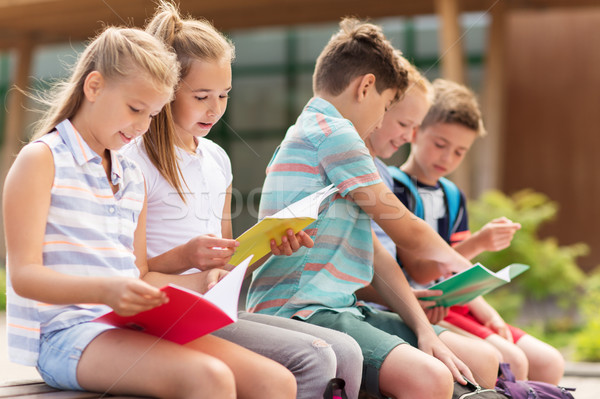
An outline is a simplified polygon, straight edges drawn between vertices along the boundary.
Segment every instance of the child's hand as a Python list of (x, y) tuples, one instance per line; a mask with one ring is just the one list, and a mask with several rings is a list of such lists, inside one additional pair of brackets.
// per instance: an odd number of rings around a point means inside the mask
[(502, 217), (491, 221), (485, 225), (476, 233), (474, 235), (478, 241), (483, 251), (498, 251), (507, 248), (510, 244), (516, 231), (522, 227), (519, 223), (515, 223), (504, 217)]
[(513, 337), (511, 332), (507, 325), (502, 318), (498, 316), (499, 317), (493, 319), (484, 325), (489, 328), (497, 334), (504, 338), (513, 344)]
[(200, 272), (192, 274), (192, 275), (196, 281), (195, 284), (195, 290), (203, 294), (205, 293), (217, 284), (222, 278), (226, 276), (229, 272), (225, 270), (216, 268), (209, 270)]
[(512, 333), (503, 319), (495, 309), (485, 301), (484, 297), (477, 297), (468, 304), (470, 312), (480, 323), (489, 328), (497, 334), (506, 339), (512, 342)]
[(431, 333), (424, 337), (420, 335), (418, 339), (418, 347), (424, 352), (435, 357), (446, 365), (451, 372), (456, 381), (463, 385), (467, 383), (464, 379), (463, 375), (467, 377), (470, 381), (476, 382), (475, 378), (468, 367), (434, 334), (432, 329)]
[(219, 238), (211, 234), (194, 237), (183, 246), (182, 261), (191, 268), (197, 268), (201, 270), (206, 270), (214, 268), (219, 268), (225, 266), (233, 254), (236, 248), (240, 243), (232, 239)]
[(289, 256), (296, 252), (299, 248), (303, 246), (309, 248), (313, 247), (314, 243), (310, 236), (302, 230), (295, 234), (291, 228), (287, 232), (287, 236), (283, 236), (281, 240), (282, 241), (281, 245), (277, 246), (274, 239), (271, 240), (271, 251), (273, 255), (285, 255)]
[(447, 315), (449, 310), (445, 307), (437, 306), (435, 301), (430, 301), (420, 300), (420, 298), (425, 297), (429, 297), (442, 295), (444, 293), (440, 290), (423, 290), (413, 289), (413, 292), (419, 301), (419, 303), (431, 324), (436, 324), (443, 320)]
[(118, 314), (122, 316), (130, 316), (156, 307), (168, 302), (168, 298), (165, 293), (143, 281), (135, 278), (111, 278), (108, 282), (108, 289), (103, 291), (105, 300), (102, 302), (109, 306)]

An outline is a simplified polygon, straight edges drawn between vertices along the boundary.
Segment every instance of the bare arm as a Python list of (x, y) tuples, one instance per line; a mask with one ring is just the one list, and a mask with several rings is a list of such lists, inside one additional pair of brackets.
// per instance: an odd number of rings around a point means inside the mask
[(42, 257), (46, 224), (50, 207), (51, 189), (54, 178), (54, 166), (52, 154), (48, 147), (41, 142), (26, 146), (20, 153), (8, 174), (5, 182), (3, 204), (7, 249), (7, 264), (9, 268), (13, 287), (19, 295), (42, 302), (56, 304), (89, 303), (107, 304), (121, 314), (132, 314), (149, 309), (162, 303), (166, 300), (161, 292), (137, 279), (122, 277), (97, 277), (66, 275), (44, 266)]
[[(161, 287), (171, 283), (194, 290), (201, 293), (204, 293), (213, 286), (223, 277), (228, 273), (224, 270), (216, 269), (183, 275), (166, 273), (159, 271), (151, 270), (147, 258), (146, 233), (147, 200), (145, 201), (143, 208), (139, 216), (134, 239), (134, 253), (136, 256), (136, 265), (140, 271), (140, 277), (146, 282), (155, 287)], [(169, 255), (160, 257), (154, 257), (163, 261), (168, 260), (170, 256), (177, 252), (171, 250)], [(155, 265), (161, 265), (157, 261)], [(169, 264), (164, 267), (168, 269)]]
[(503, 319), (493, 307), (487, 303), (483, 297), (479, 297), (468, 303), (469, 310), (478, 321), (489, 328), (497, 334), (512, 342), (512, 334), (510, 330)]
[(464, 384), (461, 373), (470, 378), (474, 378), (467, 366), (453, 354), (437, 336), (423, 311), (398, 265), (393, 258), (381, 244), (373, 231), (374, 253), (374, 267), (375, 271), (372, 284), (377, 291), (394, 312), (398, 314), (402, 319), (413, 331), (417, 335), (420, 349), (444, 362), (451, 372), (456, 380)]
[(456, 250), (468, 259), (471, 259), (485, 251), (498, 251), (507, 248), (510, 244), (517, 230), (521, 228), (520, 223), (515, 223), (504, 217), (492, 220), (475, 233), (468, 238), (455, 245)]
[(221, 229), (222, 239), (211, 234), (201, 235), (192, 238), (186, 243), (178, 246), (164, 253), (154, 257), (148, 260), (149, 269), (154, 272), (169, 273), (178, 274), (192, 268), (196, 268), (200, 270), (206, 270), (225, 267), (230, 259), (239, 243), (232, 239), (231, 205), (232, 185), (227, 188), (226, 194), (221, 222)]
[(412, 254), (398, 249), (398, 256), (402, 263), (402, 266), (407, 273), (413, 280), (419, 284), (426, 284), (443, 276), (444, 271), (439, 262), (432, 261), (428, 259), (423, 259), (416, 257)]
[(378, 184), (359, 188), (352, 191), (351, 196), (364, 211), (376, 221), (379, 225), (392, 239), (402, 253), (407, 253), (416, 258), (425, 259), (439, 263), (442, 274), (447, 274), (460, 271), (471, 266), (470, 262), (455, 251), (432, 229), (422, 220), (414, 216), (395, 196), (383, 182)]

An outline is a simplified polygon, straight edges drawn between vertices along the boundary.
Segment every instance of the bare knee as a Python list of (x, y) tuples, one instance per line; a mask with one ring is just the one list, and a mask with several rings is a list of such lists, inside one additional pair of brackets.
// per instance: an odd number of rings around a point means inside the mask
[(482, 345), (477, 346), (477, 356), (478, 354), (477, 368), (471, 370), (479, 385), (485, 388), (494, 388), (498, 374), (499, 362), (499, 352), (493, 346), (488, 344), (484, 341), (481, 341)]
[(235, 381), (233, 373), (226, 364), (215, 358), (203, 356), (193, 360), (185, 362), (185, 370), (177, 370), (178, 378), (174, 380), (168, 396), (182, 398), (235, 398), (236, 394), (236, 390)]
[(392, 351), (385, 360), (380, 371), (380, 389), (383, 394), (396, 398), (430, 398), (435, 399), (442, 398), (446, 399), (451, 397), (453, 389), (453, 377), (449, 370), (442, 362), (435, 358), (408, 346), (402, 345)]
[(255, 397), (260, 398), (288, 399), (295, 398), (297, 390), (296, 380), (293, 374), (288, 370), (276, 363), (276, 367), (268, 371), (269, 378), (263, 380), (261, 386), (255, 386)]
[(453, 389), (453, 377), (449, 369), (441, 362), (436, 359), (435, 363), (428, 364), (424, 375), (417, 376), (418, 384), (417, 391), (415, 391), (415, 396), (406, 396), (409, 397), (416, 397), (447, 398), (451, 397)]
[(526, 380), (529, 373), (529, 362), (527, 357), (523, 351), (515, 345), (510, 345), (512, 346), (506, 348), (502, 351), (503, 353), (504, 362), (509, 363), (512, 371), (516, 378), (520, 380)]
[(559, 383), (563, 376), (565, 363), (562, 354), (556, 349), (548, 345), (537, 353), (531, 356), (528, 356), (530, 366), (529, 368), (528, 379), (547, 382), (555, 385)]

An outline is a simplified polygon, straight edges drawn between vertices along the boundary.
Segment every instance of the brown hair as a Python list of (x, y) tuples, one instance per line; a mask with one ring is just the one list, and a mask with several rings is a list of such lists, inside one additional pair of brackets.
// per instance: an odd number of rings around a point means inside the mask
[(147, 33), (139, 29), (129, 28), (107, 27), (104, 31), (91, 41), (84, 51), (80, 54), (68, 80), (57, 84), (50, 93), (39, 95), (34, 99), (48, 107), (41, 119), (37, 124), (32, 140), (50, 132), (59, 123), (74, 116), (80, 108), (84, 98), (83, 86), (86, 78), (92, 71), (99, 71), (105, 79), (124, 78), (135, 74), (144, 73), (150, 78), (157, 89), (164, 90), (172, 93), (179, 79), (179, 66), (176, 58), (163, 43)]
[(313, 93), (325, 92), (335, 96), (344, 91), (355, 78), (370, 73), (374, 74), (376, 78), (375, 87), (379, 93), (391, 88), (403, 92), (407, 86), (407, 72), (401, 59), (401, 53), (393, 47), (383, 34), (381, 27), (368, 23), (361, 22), (354, 18), (345, 18), (340, 23), (340, 30), (333, 35), (317, 59), (313, 79)]
[(434, 92), (432, 85), (426, 77), (412, 64), (407, 60), (403, 58), (405, 67), (407, 71), (407, 76), (408, 86), (405, 92), (406, 93), (412, 90), (417, 90), (422, 93), (429, 106), (433, 102)]
[[(182, 18), (176, 6), (168, 1), (160, 1), (155, 14), (145, 27), (146, 31), (162, 41), (173, 49), (181, 66), (181, 79), (185, 78), (194, 60), (199, 60), (213, 62), (232, 62), (235, 57), (235, 51), (233, 43), (212, 26), (208, 21), (188, 18)], [(176, 141), (175, 128), (169, 104), (152, 120), (148, 133), (143, 136), (144, 146), (152, 163), (163, 177), (176, 189), (181, 199), (185, 202), (183, 190), (184, 180), (179, 167), (176, 152)]]
[(420, 128), (424, 128), (439, 123), (458, 124), (474, 131), (480, 137), (486, 134), (479, 105), (475, 94), (468, 88), (452, 81), (441, 79), (436, 79), (432, 84), (434, 91), (434, 99), (432, 105), (429, 110), (422, 123)]

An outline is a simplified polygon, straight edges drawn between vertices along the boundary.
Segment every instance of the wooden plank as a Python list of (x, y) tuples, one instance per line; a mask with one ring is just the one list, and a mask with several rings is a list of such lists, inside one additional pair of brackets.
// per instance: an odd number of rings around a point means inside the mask
[[(435, 5), (437, 14), (440, 20), (439, 39), (439, 60), (442, 78), (451, 80), (461, 84), (465, 84), (465, 65), (461, 29), (459, 19), (461, 11), (458, 0), (435, 0)], [(471, 192), (471, 157), (467, 155), (458, 169), (452, 173), (451, 178), (465, 194), (469, 199)]]
[(473, 177), (472, 197), (476, 198), (485, 191), (491, 189), (496, 189), (500, 187), (500, 172), (503, 168), (504, 140), (503, 132), (505, 115), (504, 108), (506, 90), (504, 70), (506, 27), (506, 7), (504, 2), (500, 2), (491, 11), (491, 21), (488, 39), (488, 51), (485, 62), (485, 71), (481, 104), (483, 117), (488, 135), (482, 140), (477, 140), (474, 146), (473, 153), (474, 169), (478, 171)]
[[(21, 91), (14, 89), (9, 92), (3, 144), (0, 150), (0, 177), (2, 184), (0, 188), (0, 196), (3, 191), (3, 184), (9, 169), (17, 154), (20, 151), (24, 134), (24, 105), (26, 97)], [(32, 55), (34, 47), (33, 40), (29, 37), (22, 37), (17, 48), (17, 59), (15, 67), (16, 73), (14, 84), (21, 90), (26, 90), (29, 84)], [(4, 230), (0, 230), (0, 250), (4, 255), (5, 249)], [(3, 218), (0, 214), (0, 221), (3, 225)]]
[(16, 384), (5, 386), (0, 387), (0, 398), (7, 398), (18, 397), (28, 395), (34, 395), (46, 393), (51, 392), (55, 392), (55, 389), (42, 382), (34, 382), (28, 383)]
[[(141, 26), (153, 13), (155, 2), (151, 0), (18, 0), (0, 1), (0, 49), (14, 46), (15, 42), (12, 38), (24, 35), (36, 35), (38, 44), (45, 43), (84, 40), (95, 35), (102, 25), (100, 21), (110, 24)], [(338, 21), (343, 16), (352, 15), (362, 18), (376, 18), (390, 16), (411, 16), (435, 13), (434, 1), (395, 0), (371, 0), (367, 3), (363, 0), (218, 0), (197, 1), (193, 0), (180, 0), (182, 12), (198, 17), (205, 17), (214, 23), (216, 27), (223, 30), (278, 25), (292, 25), (331, 21)], [(501, 0), (512, 8), (596, 7), (600, 4), (596, 0)], [(461, 11), (487, 11), (498, 3), (498, 0), (460, 0)], [(442, 2), (451, 4), (455, 0), (445, 0)]]
[(43, 382), (35, 381), (30, 382), (16, 382), (0, 386), (0, 398), (18, 398), (23, 399), (27, 398), (52, 399), (84, 399), (101, 398), (105, 397), (113, 399), (144, 399), (140, 397), (124, 396), (115, 396), (106, 394), (82, 391), (63, 391), (55, 389)]

